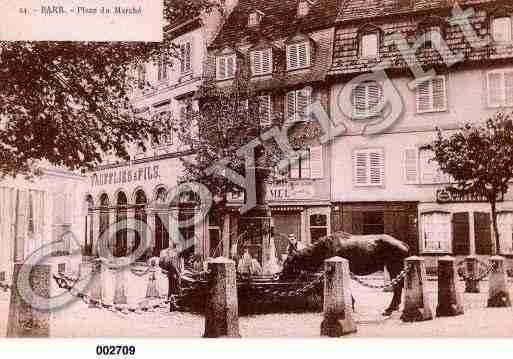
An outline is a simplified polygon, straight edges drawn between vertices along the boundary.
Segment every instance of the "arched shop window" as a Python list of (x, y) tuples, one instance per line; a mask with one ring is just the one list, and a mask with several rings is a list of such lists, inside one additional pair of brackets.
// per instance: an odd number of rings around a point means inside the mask
[(127, 212), (127, 208), (128, 202), (126, 194), (123, 192), (119, 192), (117, 196), (116, 223), (116, 239), (114, 249), (114, 256), (119, 257), (123, 257), (127, 255), (127, 231), (126, 224)]
[(109, 225), (109, 207), (110, 203), (109, 200), (108, 195), (104, 193), (104, 194), (101, 195), (100, 200), (100, 215), (99, 232), (100, 236), (108, 229)]
[(85, 226), (84, 251), (84, 255), (88, 256), (92, 256), (93, 238), (93, 216), (92, 211), (94, 207), (94, 201), (92, 195), (87, 195), (85, 201), (87, 213), (85, 213)]
[(438, 211), (434, 212), (429, 212), (421, 214), (422, 241), (424, 252), (439, 252), (448, 253), (451, 249), (451, 214), (447, 212)]
[[(162, 209), (155, 213), (155, 244), (153, 254), (153, 256), (160, 256), (160, 252), (164, 249), (169, 248), (169, 209)], [(161, 204), (165, 203), (167, 192), (165, 188), (161, 187), (157, 191), (155, 195), (157, 202)]]
[(327, 236), (328, 232), (327, 231), (327, 215), (319, 214), (315, 214), (310, 216), (310, 234), (311, 242), (314, 243), (321, 238)]
[[(198, 196), (193, 192), (189, 193), (185, 193), (180, 197), (178, 205), (178, 219), (180, 223), (191, 220), (195, 214), (195, 210), (196, 206), (200, 203)], [(181, 239), (183, 240), (185, 245), (184, 250), (190, 248), (194, 243), (195, 229), (194, 225), (185, 227), (181, 226), (179, 230), (181, 235)]]
[(140, 246), (143, 239), (145, 235), (145, 227), (143, 223), (147, 223), (146, 207), (147, 203), (147, 197), (144, 191), (141, 189), (136, 192), (135, 197), (135, 214), (136, 224), (135, 241), (133, 245), (133, 252)]

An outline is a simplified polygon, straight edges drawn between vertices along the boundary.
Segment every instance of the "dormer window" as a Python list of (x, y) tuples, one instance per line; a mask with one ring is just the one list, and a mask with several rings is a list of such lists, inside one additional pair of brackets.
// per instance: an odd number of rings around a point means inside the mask
[(248, 21), (248, 26), (252, 27), (255, 26), (259, 26), (264, 15), (261, 11), (255, 10), (254, 11), (250, 13)]
[(271, 74), (273, 71), (273, 57), (271, 48), (266, 48), (268, 49), (264, 49), (251, 51), (250, 59), (251, 61), (251, 67), (253, 76), (258, 76)]
[(366, 59), (374, 59), (378, 58), (379, 52), (379, 32), (372, 32), (361, 35), (360, 40), (360, 57)]
[(235, 78), (236, 64), (236, 54), (231, 54), (229, 55), (223, 55), (217, 56), (216, 61), (216, 79), (219, 81), (231, 79)]
[(298, 14), (297, 12), (298, 17), (303, 17), (307, 15), (308, 15), (312, 2), (308, 0), (300, 0), (298, 4)]
[(310, 54), (311, 52), (310, 43), (306, 41), (297, 43), (287, 45), (287, 70), (295, 70), (310, 67)]
[(512, 21), (511, 17), (507, 16), (503, 16), (501, 17), (497, 17), (492, 20), (492, 36), (494, 41), (500, 43), (508, 43), (512, 42)]

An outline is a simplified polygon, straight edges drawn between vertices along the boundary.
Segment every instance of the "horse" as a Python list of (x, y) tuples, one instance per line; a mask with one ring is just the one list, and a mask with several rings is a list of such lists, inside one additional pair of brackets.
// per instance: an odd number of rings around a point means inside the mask
[[(324, 237), (302, 250), (290, 252), (283, 265), (283, 269), (280, 276), (280, 280), (288, 281), (297, 279), (302, 271), (317, 272), (321, 270), (326, 259), (337, 256), (342, 257), (349, 260), (350, 271), (357, 275), (369, 275), (385, 268), (389, 271), (391, 278), (397, 277), (404, 268), (404, 260), (409, 254), (409, 246), (387, 234), (373, 235), (353, 235), (343, 232), (338, 232), (328, 236)], [(399, 309), (404, 282), (401, 280), (394, 288), (394, 295), (388, 308), (384, 311), (383, 315), (388, 316)]]

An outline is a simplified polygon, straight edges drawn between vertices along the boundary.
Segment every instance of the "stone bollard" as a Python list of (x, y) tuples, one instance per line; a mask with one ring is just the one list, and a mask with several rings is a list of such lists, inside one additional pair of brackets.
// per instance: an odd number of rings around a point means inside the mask
[(352, 314), (352, 298), (350, 284), (350, 278), (349, 261), (343, 258), (335, 257), (325, 261), (324, 298), (324, 319), (320, 325), (320, 336), (338, 337), (357, 332), (357, 327)]
[(91, 270), (90, 299), (89, 308), (94, 308), (98, 306), (98, 303), (103, 303), (104, 289), (103, 280), (104, 272), (103, 263), (98, 259), (93, 261)]
[(461, 295), (456, 287), (456, 281), (457, 275), (455, 262), (455, 258), (449, 256), (438, 259), (438, 304), (436, 310), (436, 317), (447, 317), (460, 315), (464, 313), (462, 298)]
[(235, 262), (224, 257), (220, 257), (213, 260), (209, 261), (208, 268), (211, 272), (209, 282), (209, 292), (205, 308), (205, 331), (203, 337), (208, 338), (231, 337), (240, 337), (239, 328), (238, 305)]
[(21, 292), (30, 289), (39, 297), (51, 299), (52, 294), (52, 287), (53, 275), (58, 273), (52, 270), (52, 265), (33, 265), (29, 276), (29, 288), (22, 283), (20, 272), (24, 266), (29, 266), (22, 263), (14, 263), (13, 278), (9, 309), (7, 329), (7, 337), (13, 338), (26, 337), (37, 338), (50, 337), (52, 310), (47, 310), (34, 308), (32, 303), (27, 303), (22, 296)]
[(425, 285), (426, 272), (423, 258), (413, 256), (415, 257), (410, 257), (405, 260), (405, 265), (409, 270), (405, 279), (404, 309), (400, 319), (404, 322), (412, 322), (432, 320), (433, 316), (430, 306)]
[(504, 263), (505, 265), (505, 259), (499, 256), (495, 256), (490, 259), (490, 265), (493, 265), (494, 267), (491, 272), (489, 283), (488, 307), (511, 307), (510, 293), (509, 292)]
[(465, 293), (480, 293), (480, 281), (474, 279), (478, 277), (478, 258), (474, 255), (470, 255), (465, 258), (466, 277), (465, 280)]

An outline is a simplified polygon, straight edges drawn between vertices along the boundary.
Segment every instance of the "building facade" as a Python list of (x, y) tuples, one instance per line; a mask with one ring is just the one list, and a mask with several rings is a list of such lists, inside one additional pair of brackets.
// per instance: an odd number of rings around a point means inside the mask
[[(490, 205), (481, 198), (455, 198), (445, 190), (451, 179), (439, 170), (426, 146), (436, 138), (436, 127), (448, 135), (466, 123), (480, 123), (491, 117), (499, 110), (510, 110), (513, 105), (512, 26), (513, 9), (503, 1), (456, 1), (462, 11), (472, 10), (467, 23), (456, 17), (452, 1), (399, 1), (362, 1), (346, 2), (338, 15), (333, 63), (330, 76), (334, 81), (331, 89), (332, 113), (336, 121), (348, 125), (348, 132), (332, 141), (332, 197), (336, 221), (335, 230), (344, 230), (355, 234), (388, 233), (408, 243), (413, 253), (433, 259), (441, 255), (491, 255), (494, 244), (490, 215)], [(402, 112), (392, 124), (376, 135), (362, 135), (360, 120), (371, 119), (381, 121), (386, 115), (378, 104), (390, 99), (390, 93), (383, 92), (388, 83), (393, 85), (392, 93), (400, 95)], [(512, 252), (512, 196), (509, 192), (498, 204), (502, 255), (510, 256)], [(386, 79), (375, 77), (352, 87), (353, 112), (343, 110), (339, 105), (342, 91), (357, 76), (371, 73), (372, 69), (385, 62), (389, 62)], [(435, 69), (434, 76), (418, 80), (408, 64), (414, 57), (421, 66)], [(398, 33), (410, 48), (403, 52), (397, 41)]]
[(46, 245), (56, 242), (62, 242), (62, 248), (68, 253), (80, 250), (84, 231), (83, 220), (87, 210), (82, 206), (81, 190), (85, 185), (85, 177), (73, 173), (53, 168), (41, 169), (41, 175), (32, 180), (5, 178), (0, 183), (0, 281), (6, 280), (8, 283), (12, 283), (13, 266), (15, 262), (22, 262), (33, 255), (41, 254), (40, 249)]
[[(292, 131), (307, 131), (314, 121), (306, 112), (308, 105), (318, 101), (329, 112), (329, 87), (325, 84), (331, 63), (334, 40), (334, 24), (338, 11), (338, 0), (310, 1), (306, 0), (266, 1), (255, 1), (241, 0), (225, 23), (209, 50), (209, 63), (206, 76), (222, 88), (231, 86), (236, 75), (242, 68), (249, 73), (250, 86), (259, 94), (265, 124), (281, 126), (280, 119), (295, 119), (302, 123)], [(331, 168), (328, 148), (316, 140), (305, 140), (301, 148), (307, 154), (298, 161), (293, 161), (278, 179), (267, 185), (266, 203), (270, 206), (272, 227), (278, 256), (285, 254), (288, 242), (286, 237), (292, 233), (304, 243), (308, 244), (331, 232), (330, 174)], [(233, 211), (226, 229), (230, 234), (223, 239), (224, 254), (228, 256), (228, 248), (240, 240), (241, 231), (239, 225), (241, 218), (239, 211), (243, 201), (243, 195), (232, 197), (230, 203)], [(262, 259), (262, 243), (244, 244), (250, 247), (253, 256)]]
[[(192, 151), (181, 144), (175, 133), (168, 133), (157, 141), (148, 143), (143, 146), (133, 145), (131, 149), (131, 161), (121, 163), (112, 159), (89, 174), (89, 186), (84, 196), (85, 205), (89, 207), (89, 213), (86, 219), (85, 241), (91, 246), (94, 254), (97, 249), (98, 240), (107, 240), (115, 256), (125, 256), (140, 244), (142, 235), (151, 235), (153, 245), (147, 251), (144, 257), (159, 255), (161, 250), (169, 247), (170, 241), (176, 240), (178, 231), (194, 245), (186, 247), (200, 256), (209, 251), (204, 246), (205, 227), (200, 223), (186, 228), (179, 228), (169, 220), (172, 216), (181, 221), (194, 215), (195, 210), (192, 199), (185, 196), (179, 201), (170, 202), (169, 192), (178, 185), (183, 171), (180, 158), (191, 155)], [(183, 19), (168, 26), (165, 30), (179, 50), (179, 59), (170, 64), (163, 60), (153, 63), (139, 63), (135, 75), (140, 86), (132, 95), (132, 102), (138, 113), (150, 117), (160, 116), (172, 118), (185, 115), (189, 111), (198, 110), (194, 95), (203, 79), (207, 47), (211, 43), (223, 21), (223, 14), (216, 9), (191, 19)], [(151, 233), (139, 230), (135, 233), (124, 228), (116, 228), (116, 234), (110, 239), (106, 236), (100, 239), (110, 226), (126, 218), (139, 220), (147, 223)], [(228, 14), (234, 6), (235, 1), (227, 1), (225, 10)]]

